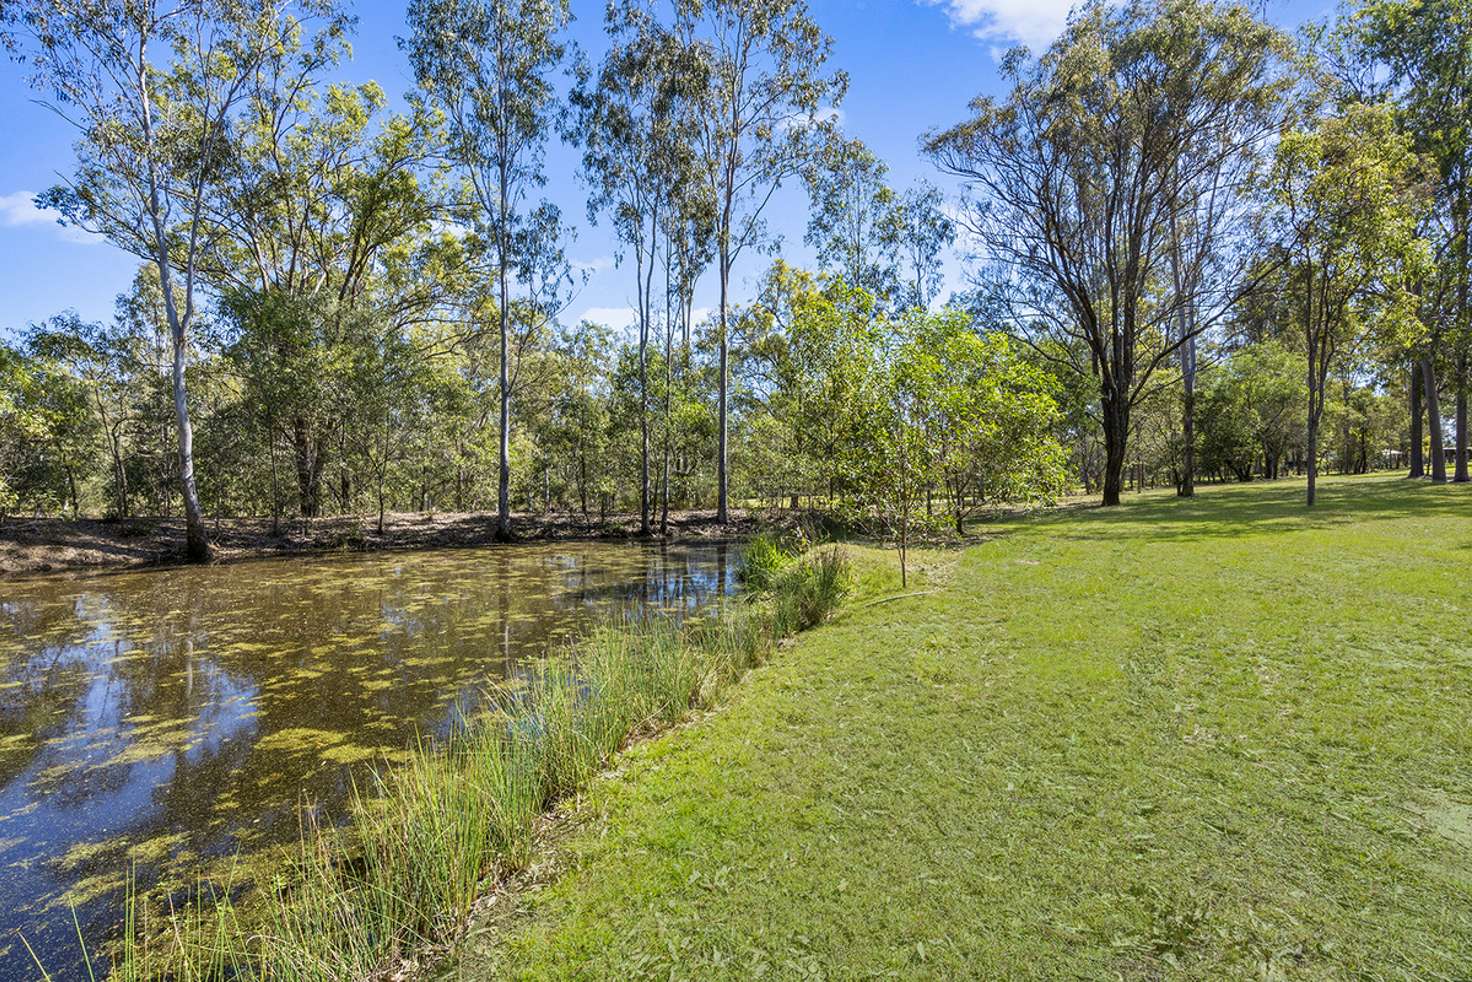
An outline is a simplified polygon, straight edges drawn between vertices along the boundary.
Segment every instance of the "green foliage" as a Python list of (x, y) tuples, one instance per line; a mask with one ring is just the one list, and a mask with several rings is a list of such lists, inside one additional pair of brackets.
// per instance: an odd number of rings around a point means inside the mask
[(886, 184), (887, 166), (859, 140), (833, 136), (803, 171), (811, 203), (805, 241), (816, 249), (819, 263), (849, 284), (884, 302), (899, 297), (898, 270), (892, 254), (897, 243), (889, 239), (903, 227), (890, 217), (896, 206), (896, 193)]
[(747, 441), (760, 458), (747, 458), (747, 472), (763, 496), (773, 501), (808, 498), (855, 519), (897, 526), (926, 496), (942, 495), (957, 527), (983, 506), (1048, 501), (1062, 490), (1064, 453), (1057, 439), (1058, 412), (1052, 380), (1021, 356), (1015, 343), (997, 333), (979, 333), (965, 312), (912, 310), (894, 321), (878, 309), (872, 295), (841, 280), (820, 279), (777, 262), (764, 283), (763, 303), (748, 312), (744, 327), (753, 339), (741, 372), (754, 380), (748, 398), (759, 411)]
[(1279, 143), (1269, 179), (1276, 207), (1269, 218), (1290, 269), (1291, 288), (1298, 301), (1297, 327), (1307, 362), (1307, 455), (1309, 463), (1308, 504), (1314, 504), (1318, 430), (1327, 398), (1326, 380), (1332, 369), (1350, 370), (1344, 360), (1372, 341), (1384, 348), (1401, 349), (1421, 343), (1424, 333), (1415, 290), (1432, 269), (1429, 245), (1419, 234), (1419, 223), (1429, 204), (1424, 183), (1423, 161), (1415, 154), (1410, 137), (1396, 129), (1394, 111), (1389, 105), (1355, 103), (1314, 127), (1285, 134)]
[(763, 532), (753, 537), (744, 544), (739, 575), (743, 584), (750, 590), (761, 592), (772, 588), (781, 572), (795, 560), (794, 554), (784, 546), (775, 534)]
[(1301, 439), (1304, 423), (1306, 365), (1303, 357), (1271, 339), (1233, 351), (1221, 364), (1204, 371), (1198, 405), (1198, 420), (1202, 471), (1208, 473), (1228, 471), (1239, 480), (1250, 479), (1260, 458), (1265, 476), (1275, 477), (1290, 448)]

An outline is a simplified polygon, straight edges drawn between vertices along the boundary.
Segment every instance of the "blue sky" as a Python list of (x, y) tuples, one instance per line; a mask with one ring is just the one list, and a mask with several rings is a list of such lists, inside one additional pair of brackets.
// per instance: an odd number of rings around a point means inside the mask
[[(924, 176), (944, 185), (917, 149), (922, 132), (963, 119), (967, 102), (978, 93), (997, 91), (996, 58), (1017, 40), (1039, 47), (1055, 36), (1065, 20), (1070, 0), (809, 0), (815, 19), (835, 38), (835, 64), (851, 74), (850, 91), (841, 108), (843, 129), (863, 140), (890, 165), (892, 183), (901, 188)], [(0, 119), (5, 120), (0, 156), (0, 336), (63, 310), (74, 309), (87, 319), (110, 318), (115, 296), (129, 285), (138, 262), (110, 246), (54, 224), (53, 216), (36, 211), (30, 199), (70, 168), (72, 134), (64, 123), (33, 102), (20, 65), (0, 62)], [(547, 194), (579, 228), (568, 253), (591, 273), (570, 311), (619, 326), (630, 319), (631, 273), (614, 265), (615, 247), (606, 228), (588, 226), (576, 152), (553, 141), (549, 154)], [(362, 0), (353, 7), (359, 18), (353, 57), (337, 73), (344, 81), (376, 80), (397, 100), (413, 83), (394, 39), (404, 34), (404, 0)], [(770, 206), (771, 226), (782, 236), (784, 254), (799, 262), (810, 256), (801, 241), (807, 203), (797, 188), (789, 188)], [(603, 0), (573, 0), (573, 37), (591, 58), (601, 54)], [(1267, 17), (1288, 27), (1331, 11), (1328, 0), (1267, 0)], [(737, 298), (746, 295), (767, 260), (751, 255), (737, 271)], [(697, 303), (712, 303), (713, 282), (703, 285)]]

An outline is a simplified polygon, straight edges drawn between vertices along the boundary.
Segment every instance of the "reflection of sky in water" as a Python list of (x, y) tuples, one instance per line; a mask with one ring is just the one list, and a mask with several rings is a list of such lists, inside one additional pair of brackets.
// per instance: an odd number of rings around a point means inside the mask
[(22, 929), (58, 978), (66, 976), (78, 956), (68, 903), (75, 900), (87, 935), (99, 937), (121, 913), (117, 891), (134, 862), (142, 880), (166, 870), (176, 874), (247, 848), (289, 841), (298, 833), (297, 805), (307, 799), (338, 815), (350, 790), (352, 768), (400, 752), (418, 733), (443, 734), (495, 679), (518, 674), (518, 664), (576, 635), (593, 615), (634, 605), (686, 612), (734, 585), (735, 551), (719, 545), (668, 547), (581, 543), (252, 562), (229, 566), (34, 580), (0, 587), (0, 968), (0, 978), (27, 977), (35, 972), (16, 932)]

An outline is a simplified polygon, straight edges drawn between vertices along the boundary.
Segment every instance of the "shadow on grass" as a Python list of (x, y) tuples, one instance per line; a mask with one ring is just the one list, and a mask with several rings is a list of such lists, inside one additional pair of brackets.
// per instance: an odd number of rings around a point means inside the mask
[(1302, 480), (1199, 487), (1194, 498), (1179, 498), (1167, 491), (1127, 497), (1119, 508), (1070, 508), (1039, 514), (1031, 522), (1064, 539), (1090, 540), (1126, 535), (1134, 538), (1159, 541), (1222, 538), (1333, 528), (1355, 523), (1410, 518), (1466, 517), (1472, 513), (1472, 485), (1437, 485), (1382, 473), (1373, 476), (1322, 479), (1317, 502), (1311, 509), (1305, 502), (1305, 486)]

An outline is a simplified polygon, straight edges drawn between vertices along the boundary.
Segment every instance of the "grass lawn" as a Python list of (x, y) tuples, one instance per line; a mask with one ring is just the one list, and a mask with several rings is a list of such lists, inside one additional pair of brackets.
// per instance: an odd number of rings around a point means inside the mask
[(1133, 495), (1122, 509), (1076, 508), (986, 529), (999, 534), (964, 551), (926, 554), (925, 595), (876, 604), (857, 598), (830, 625), (807, 634), (737, 686), (717, 713), (630, 752), (574, 804), (540, 883), (502, 896), (475, 928), (449, 977), (848, 978), (1472, 978), (1472, 489), (1376, 477), (1324, 481), (1321, 505), (1307, 512), (1300, 482), (1204, 488), (1193, 502), (1162, 494)]

